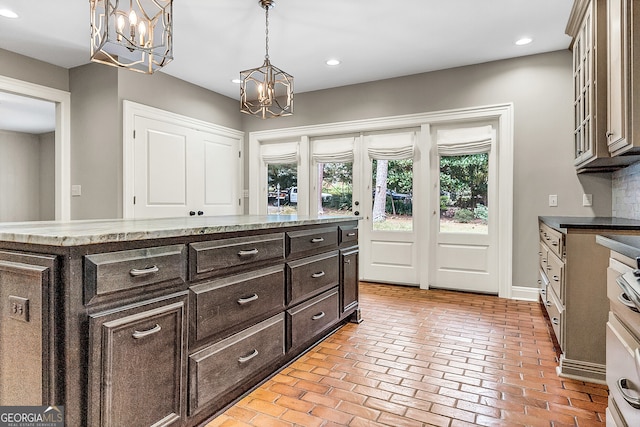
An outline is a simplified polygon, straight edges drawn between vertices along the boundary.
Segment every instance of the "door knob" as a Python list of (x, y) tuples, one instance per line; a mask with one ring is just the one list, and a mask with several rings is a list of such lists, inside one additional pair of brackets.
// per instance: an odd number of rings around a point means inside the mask
[(195, 216), (196, 212), (195, 214), (195, 211), (190, 211), (189, 214), (191, 216)]

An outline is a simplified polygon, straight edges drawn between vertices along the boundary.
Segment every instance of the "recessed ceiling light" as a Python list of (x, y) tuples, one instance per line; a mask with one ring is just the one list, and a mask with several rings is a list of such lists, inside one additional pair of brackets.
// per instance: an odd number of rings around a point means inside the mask
[(531, 38), (527, 37), (523, 37), (515, 42), (515, 44), (520, 46), (529, 44), (533, 41)]
[(330, 66), (336, 66), (340, 64), (341, 62), (337, 59), (330, 59), (326, 61), (326, 64)]
[(13, 19), (18, 18), (18, 15), (14, 12), (8, 9), (0, 9), (0, 16)]
[(235, 84), (240, 84), (241, 82), (241, 80), (237, 78), (235, 78), (230, 81)]

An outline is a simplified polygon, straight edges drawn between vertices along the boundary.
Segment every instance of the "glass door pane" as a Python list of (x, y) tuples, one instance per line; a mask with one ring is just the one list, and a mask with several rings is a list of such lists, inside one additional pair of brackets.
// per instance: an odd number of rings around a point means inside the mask
[(413, 231), (413, 205), (412, 201), (413, 185), (413, 159), (404, 159), (402, 160), (373, 160), (372, 171), (373, 206), (372, 216), (373, 220), (372, 225), (374, 231)]
[(318, 178), (317, 182), (322, 183), (318, 190), (317, 197), (318, 214), (323, 215), (352, 215), (353, 177), (353, 162), (341, 162), (339, 163), (318, 163), (317, 168)]
[(268, 189), (268, 194), (267, 199), (268, 201), (267, 214), (280, 214), (293, 215), (297, 214), (298, 191), (297, 182), (297, 164), (293, 164), (269, 164), (267, 168), (268, 178), (267, 177)]
[(440, 232), (453, 233), (473, 233), (488, 234), (488, 201), (489, 153), (455, 156), (440, 156)]

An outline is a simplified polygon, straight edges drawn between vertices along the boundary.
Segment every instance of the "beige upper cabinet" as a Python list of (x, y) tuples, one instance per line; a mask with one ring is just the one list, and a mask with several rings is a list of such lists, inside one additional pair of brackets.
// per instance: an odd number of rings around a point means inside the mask
[(616, 156), (630, 149), (630, 125), (635, 121), (628, 114), (628, 89), (629, 85), (627, 58), (631, 54), (629, 45), (630, 29), (628, 21), (631, 11), (633, 0), (575, 0), (565, 32), (573, 38), (571, 49), (573, 53), (574, 130), (574, 164), (578, 173), (589, 172), (611, 171), (638, 161), (638, 157)]
[(636, 151), (640, 146), (640, 142), (634, 136), (640, 137), (639, 127), (640, 123), (638, 115), (639, 107), (637, 81), (640, 75), (638, 70), (639, 66), (636, 49), (639, 38), (636, 31), (640, 28), (636, 8), (637, 1), (629, 0), (607, 0), (607, 93), (607, 130), (606, 134), (609, 150), (613, 156)]

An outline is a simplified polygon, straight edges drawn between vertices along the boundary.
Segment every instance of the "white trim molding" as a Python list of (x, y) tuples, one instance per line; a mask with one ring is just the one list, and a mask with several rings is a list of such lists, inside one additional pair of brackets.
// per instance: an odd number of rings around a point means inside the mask
[[(500, 227), (498, 241), (498, 267), (499, 297), (512, 298), (514, 293), (512, 288), (513, 234), (513, 182), (514, 130), (513, 103), (474, 107), (451, 110), (332, 123), (253, 132), (249, 133), (249, 156), (248, 160), (249, 176), (249, 214), (259, 214), (260, 200), (259, 196), (260, 178), (258, 172), (260, 168), (259, 149), (261, 143), (325, 136), (417, 127), (427, 130), (429, 125), (444, 123), (494, 120), (498, 122), (499, 155), (500, 205), (499, 209)], [(419, 227), (419, 246), (418, 253), (424, 256), (429, 247), (421, 247), (429, 243), (428, 227)], [(428, 272), (421, 272), (420, 277), (421, 287), (426, 288), (428, 283)], [(424, 144), (429, 139), (423, 136), (419, 138), (418, 144)], [(429, 203), (423, 201), (421, 206), (427, 205), (426, 213), (430, 211)], [(425, 147), (425, 153), (430, 151)]]
[(49, 101), (55, 103), (56, 124), (55, 139), (55, 220), (70, 221), (71, 203), (70, 183), (71, 179), (70, 154), (71, 148), (70, 93), (64, 91), (7, 77), (0, 76), (0, 91), (8, 92)]

